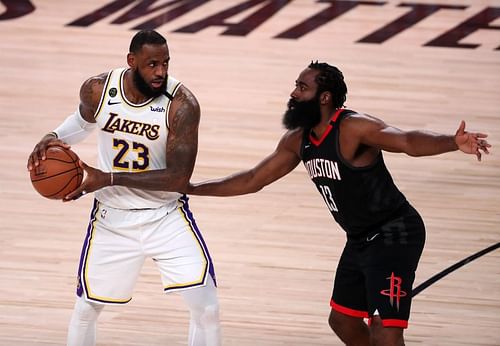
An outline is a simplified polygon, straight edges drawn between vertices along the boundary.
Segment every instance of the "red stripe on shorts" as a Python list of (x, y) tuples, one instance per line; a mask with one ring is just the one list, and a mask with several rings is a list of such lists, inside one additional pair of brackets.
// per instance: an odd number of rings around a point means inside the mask
[(337, 304), (332, 300), (330, 302), (330, 306), (335, 310), (349, 316), (356, 317), (364, 318), (368, 318), (368, 312), (364, 311), (356, 310), (345, 307)]

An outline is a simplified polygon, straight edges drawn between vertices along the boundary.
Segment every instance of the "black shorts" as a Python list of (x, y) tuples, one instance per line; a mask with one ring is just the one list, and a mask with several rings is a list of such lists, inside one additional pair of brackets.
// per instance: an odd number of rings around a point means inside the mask
[(417, 267), (425, 241), (425, 228), (421, 217), (413, 207), (407, 205), (397, 217), (371, 231), (362, 239), (348, 239), (337, 268), (331, 303), (332, 309), (353, 317), (370, 318), (374, 315), (379, 315), (382, 320), (383, 326), (407, 328), (411, 303), (411, 293)]

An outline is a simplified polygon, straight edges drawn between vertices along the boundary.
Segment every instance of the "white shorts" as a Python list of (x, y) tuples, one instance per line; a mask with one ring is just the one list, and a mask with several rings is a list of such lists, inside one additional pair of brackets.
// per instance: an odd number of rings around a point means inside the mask
[(95, 200), (86, 237), (84, 243), (79, 265), (77, 294), (93, 302), (115, 304), (126, 303), (131, 300), (134, 287), (145, 259), (152, 258), (159, 268), (165, 292), (191, 288), (205, 285), (209, 273), (215, 282), (213, 265), (205, 243), (189, 209), (187, 196), (182, 196), (175, 207), (162, 207), (155, 209), (125, 210), (110, 208)]

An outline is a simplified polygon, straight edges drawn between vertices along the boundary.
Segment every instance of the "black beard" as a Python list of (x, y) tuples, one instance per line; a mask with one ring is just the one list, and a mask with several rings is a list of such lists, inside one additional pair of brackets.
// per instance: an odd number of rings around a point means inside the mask
[(133, 77), (134, 83), (138, 90), (145, 96), (151, 98), (155, 98), (162, 95), (166, 89), (167, 78), (166, 77), (160, 88), (156, 89), (154, 89), (147, 83), (138, 70), (133, 70)]
[(321, 119), (321, 114), (319, 102), (319, 98), (315, 96), (312, 100), (306, 101), (299, 101), (292, 99), (290, 99), (287, 105), (287, 109), (284, 114), (282, 122), (286, 129), (291, 130), (298, 128), (302, 128), (307, 130), (311, 129), (319, 123)]

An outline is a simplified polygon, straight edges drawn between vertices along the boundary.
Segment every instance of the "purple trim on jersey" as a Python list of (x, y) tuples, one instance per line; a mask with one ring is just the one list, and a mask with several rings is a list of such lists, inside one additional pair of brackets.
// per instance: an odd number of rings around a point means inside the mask
[(84, 280), (83, 270), (86, 259), (89, 244), (91, 239), (93, 227), (93, 223), (94, 223), (96, 219), (96, 215), (99, 208), (99, 203), (96, 198), (94, 200), (92, 210), (90, 216), (90, 220), (88, 225), (87, 232), (82, 248), (79, 265), (78, 272), (78, 278), (76, 294), (80, 297), (82, 296), (85, 284)]
[[(182, 204), (181, 208), (180, 208), (189, 222), (191, 227), (199, 241), (207, 260), (208, 264), (208, 271), (212, 278), (216, 287), (217, 287), (216, 277), (214, 268), (212, 260), (208, 250), (208, 248), (197, 225), (193, 215), (189, 208), (188, 200), (190, 200), (185, 194), (178, 199)], [(186, 288), (198, 286), (202, 283), (198, 283), (196, 284), (189, 285), (178, 287), (168, 288), (164, 289), (165, 293), (167, 291), (183, 288)], [(203, 282), (207, 281), (206, 280), (206, 273), (204, 273), (204, 278)]]

